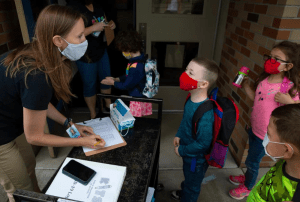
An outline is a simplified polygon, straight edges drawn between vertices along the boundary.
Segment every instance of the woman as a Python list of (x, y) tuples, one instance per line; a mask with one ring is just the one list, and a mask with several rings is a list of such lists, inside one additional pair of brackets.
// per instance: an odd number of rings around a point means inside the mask
[[(106, 19), (105, 14), (101, 7), (95, 5), (92, 0), (70, 0), (68, 4), (82, 13), (87, 19), (87, 25), (84, 33), (89, 43), (86, 55), (76, 62), (76, 64), (81, 75), (83, 83), (83, 90), (84, 98), (89, 109), (90, 110), (91, 118), (92, 119), (96, 117), (96, 96), (97, 74), (100, 81), (107, 77), (111, 77), (110, 64), (106, 48), (107, 46), (104, 40), (104, 28), (109, 25), (105, 25)], [(105, 85), (101, 84), (101, 93), (107, 94), (111, 94), (111, 88), (109, 85)], [(110, 99), (105, 99), (105, 106), (102, 106), (109, 112), (109, 106), (111, 103)], [(109, 26), (111, 30), (116, 28), (114, 21)]]
[[(8, 54), (5, 58), (1, 58), (0, 73), (0, 174), (0, 182), (7, 194), (10, 202), (14, 202), (12, 194), (17, 189), (21, 189), (40, 192), (37, 182), (35, 172), (35, 158), (30, 144), (42, 146), (64, 147), (77, 146), (83, 146), (91, 148), (104, 148), (105, 142), (94, 146), (101, 137), (94, 134), (92, 128), (74, 124), (83, 138), (72, 139), (43, 133), (47, 117), (63, 125), (68, 126), (73, 125), (72, 120), (67, 118), (57, 111), (50, 102), (53, 92), (57, 98), (68, 103), (73, 95), (70, 90), (69, 86), (72, 73), (70, 61), (79, 59), (86, 52), (87, 42), (84, 35), (85, 26), (81, 14), (67, 7), (55, 5), (52, 5), (45, 8), (40, 14), (36, 24), (35, 35), (33, 42), (27, 44)], [(26, 139), (25, 138), (21, 145), (16, 145), (16, 138), (20, 136), (24, 131)], [(92, 134), (87, 136), (85, 132)]]

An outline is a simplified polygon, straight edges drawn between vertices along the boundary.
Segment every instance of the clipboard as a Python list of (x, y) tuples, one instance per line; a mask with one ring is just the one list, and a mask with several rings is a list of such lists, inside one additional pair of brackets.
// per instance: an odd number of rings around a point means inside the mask
[(109, 26), (114, 22), (112, 21), (109, 22), (107, 27), (105, 27), (105, 34), (107, 42), (107, 46), (109, 46), (113, 40), (115, 36), (114, 35), (114, 30), (110, 29)]
[[(110, 146), (95, 150), (89, 148), (88, 150), (92, 150), (90, 151), (84, 152), (86, 156), (90, 156), (96, 154), (104, 152), (115, 149), (121, 147), (126, 146), (127, 144), (126, 142), (120, 133), (117, 129), (115, 125), (109, 117), (107, 117), (105, 118), (100, 119), (96, 118), (99, 120), (99, 124), (102, 119), (109, 119), (111, 122), (114, 128), (115, 132), (119, 135), (123, 142), (118, 144), (113, 144), (115, 145)], [(86, 124), (85, 121), (81, 123), (76, 123), (80, 125), (84, 125)], [(84, 147), (83, 150), (85, 150)]]

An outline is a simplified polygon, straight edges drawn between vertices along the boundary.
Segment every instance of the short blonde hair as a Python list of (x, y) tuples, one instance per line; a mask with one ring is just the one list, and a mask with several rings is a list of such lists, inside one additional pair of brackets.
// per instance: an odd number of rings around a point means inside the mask
[(197, 57), (191, 60), (199, 65), (203, 66), (205, 69), (203, 76), (203, 79), (209, 82), (209, 87), (210, 87), (215, 83), (218, 78), (218, 74), (219, 68), (217, 64), (213, 61), (203, 57)]

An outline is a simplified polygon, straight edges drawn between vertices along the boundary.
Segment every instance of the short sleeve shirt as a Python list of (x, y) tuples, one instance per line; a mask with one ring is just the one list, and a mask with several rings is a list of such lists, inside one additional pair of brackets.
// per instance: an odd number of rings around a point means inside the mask
[[(268, 76), (267, 78), (260, 82), (256, 90), (255, 95), (253, 109), (251, 116), (251, 121), (252, 129), (254, 134), (261, 139), (264, 139), (264, 137), (267, 131), (267, 126), (268, 126), (272, 111), (278, 107), (278, 103), (275, 100), (275, 96), (279, 91), (280, 93), (281, 83), (269, 83), (268, 80)], [(294, 86), (293, 82), (290, 82), (288, 86), (288, 90), (289, 90)], [(297, 92), (296, 95), (293, 99), (294, 100), (299, 100), (299, 95)]]
[[(12, 141), (24, 132), (23, 125), (23, 107), (32, 110), (47, 110), (49, 104), (53, 93), (53, 89), (50, 80), (47, 81), (45, 73), (38, 71), (34, 71), (28, 74), (25, 84), (25, 72), (20, 72), (14, 77), (6, 76), (6, 67), (0, 64), (0, 132), (0, 145), (3, 145)], [(1, 62), (5, 56), (0, 58)]]

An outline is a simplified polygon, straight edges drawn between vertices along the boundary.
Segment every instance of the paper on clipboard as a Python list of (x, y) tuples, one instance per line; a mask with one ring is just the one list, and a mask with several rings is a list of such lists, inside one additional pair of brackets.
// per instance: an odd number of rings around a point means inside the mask
[(81, 125), (83, 125), (92, 127), (95, 134), (100, 136), (104, 139), (106, 143), (104, 148), (102, 149), (93, 149), (85, 147), (83, 147), (83, 150), (87, 157), (88, 156), (106, 151), (117, 148), (123, 146), (127, 144), (114, 125), (109, 117), (105, 117), (100, 120), (99, 118), (79, 123), (76, 124)]
[(115, 36), (114, 35), (114, 30), (111, 29), (110, 26), (113, 22), (114, 21), (111, 21), (109, 22), (107, 27), (105, 27), (105, 34), (107, 42), (108, 47), (113, 40)]

